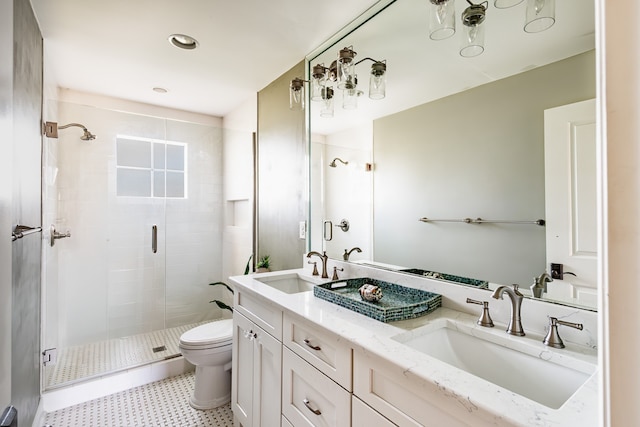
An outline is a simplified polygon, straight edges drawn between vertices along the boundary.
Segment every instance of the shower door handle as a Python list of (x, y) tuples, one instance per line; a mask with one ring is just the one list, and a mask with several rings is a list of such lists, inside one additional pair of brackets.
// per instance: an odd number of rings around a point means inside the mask
[(157, 225), (154, 224), (152, 227), (152, 251), (153, 253), (157, 253)]

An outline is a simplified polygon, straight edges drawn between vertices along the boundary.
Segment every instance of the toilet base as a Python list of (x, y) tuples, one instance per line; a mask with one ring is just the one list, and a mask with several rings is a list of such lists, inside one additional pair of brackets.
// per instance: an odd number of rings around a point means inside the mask
[(230, 402), (231, 392), (231, 372), (230, 363), (224, 366), (196, 366), (195, 383), (194, 391), (189, 400), (190, 405), (194, 408), (200, 410), (212, 409), (226, 404)]

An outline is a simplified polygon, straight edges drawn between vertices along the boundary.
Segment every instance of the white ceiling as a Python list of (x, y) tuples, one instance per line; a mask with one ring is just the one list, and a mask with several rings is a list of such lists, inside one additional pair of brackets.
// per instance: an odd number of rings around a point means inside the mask
[[(216, 116), (224, 116), (300, 61), (378, 0), (326, 0), (319, 2), (292, 0), (110, 0), (31, 0), (45, 41), (45, 64), (54, 74), (60, 87)], [(527, 34), (522, 31), (526, 2), (509, 9), (497, 10), (491, 0), (487, 11), (485, 53), (475, 58), (461, 58), (458, 54), (459, 34), (440, 42), (429, 41), (427, 33), (427, 0), (400, 0), (311, 63), (330, 63), (341, 46), (352, 44), (361, 58), (368, 56), (388, 61), (387, 97), (381, 101), (369, 101), (364, 95), (358, 109), (360, 117), (375, 118), (589, 50), (594, 46), (594, 8), (591, 0), (560, 0), (556, 2), (556, 24), (544, 33)], [(319, 120), (312, 105), (314, 132), (329, 133), (354, 124), (353, 115), (345, 115), (336, 104), (336, 118)], [(188, 34), (200, 42), (199, 48), (190, 51), (178, 49), (169, 44), (168, 37), (174, 33)], [(367, 68), (360, 71), (363, 90), (368, 87)], [(455, 0), (457, 15), (469, 4), (464, 0)], [(165, 88), (169, 93), (162, 94), (152, 91), (155, 86)]]
[[(372, 5), (377, 0), (326, 0), (319, 2), (292, 0), (183, 0), (179, 1), (157, 0), (31, 0), (45, 43), (45, 64), (53, 73), (60, 87), (216, 116), (224, 116), (300, 61), (311, 51)], [(168, 37), (175, 33), (188, 34), (199, 41), (199, 48), (190, 51), (178, 49), (169, 44)], [(166, 88), (168, 93), (162, 94), (152, 91), (154, 87)]]

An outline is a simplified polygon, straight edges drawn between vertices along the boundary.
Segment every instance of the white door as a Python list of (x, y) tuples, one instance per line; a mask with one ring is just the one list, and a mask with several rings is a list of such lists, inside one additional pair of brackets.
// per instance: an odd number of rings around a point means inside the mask
[(596, 168), (596, 131), (595, 100), (589, 100), (547, 110), (545, 110), (545, 185), (547, 269), (553, 263), (563, 264), (565, 273), (563, 280), (555, 279), (548, 287), (548, 297), (554, 299), (563, 299), (590, 306), (596, 304), (597, 268)]
[(254, 426), (279, 426), (281, 418), (281, 386), (282, 382), (281, 378), (282, 372), (282, 344), (276, 339), (260, 328), (255, 326), (256, 335), (254, 341), (254, 378), (253, 417)]

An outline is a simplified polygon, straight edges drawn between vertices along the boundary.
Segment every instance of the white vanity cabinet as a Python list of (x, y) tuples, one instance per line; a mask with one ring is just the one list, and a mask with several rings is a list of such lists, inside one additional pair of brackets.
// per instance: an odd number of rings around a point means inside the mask
[[(236, 426), (251, 427), (279, 426), (281, 417), (282, 342), (264, 329), (263, 325), (281, 338), (282, 310), (275, 306), (252, 296), (247, 296), (241, 292), (236, 292), (236, 308), (234, 312), (232, 379), (232, 395), (231, 404)], [(238, 298), (244, 305), (238, 305)]]

